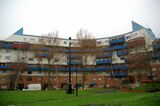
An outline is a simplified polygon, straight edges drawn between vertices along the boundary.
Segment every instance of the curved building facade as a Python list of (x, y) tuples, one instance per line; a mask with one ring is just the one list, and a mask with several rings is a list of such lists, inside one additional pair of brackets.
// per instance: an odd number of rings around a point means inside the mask
[[(159, 43), (155, 36), (151, 30), (140, 25), (132, 21), (132, 31), (127, 33), (110, 37), (103, 38), (99, 38), (95, 39), (96, 46), (93, 50), (83, 49), (76, 45), (78, 41), (74, 39), (69, 40), (69, 39), (58, 38), (56, 45), (51, 44), (49, 37), (43, 37), (31, 35), (27, 35), (23, 34), (23, 28), (22, 28), (6, 39), (1, 41), (0, 42), (0, 89), (13, 89), (16, 83), (18, 89), (24, 88), (29, 84), (41, 84), (43, 89), (47, 88), (49, 85), (53, 88), (65, 88), (68, 83), (68, 74), (71, 69), (71, 78), (72, 86), (75, 88), (76, 82), (80, 88), (83, 84), (85, 88), (94, 87), (120, 87), (126, 84), (130, 84), (134, 86), (138, 84), (152, 81), (156, 81), (160, 80), (159, 55), (158, 47)], [(87, 53), (87, 57), (84, 62), (84, 52)], [(42, 44), (42, 41), (48, 42)]]

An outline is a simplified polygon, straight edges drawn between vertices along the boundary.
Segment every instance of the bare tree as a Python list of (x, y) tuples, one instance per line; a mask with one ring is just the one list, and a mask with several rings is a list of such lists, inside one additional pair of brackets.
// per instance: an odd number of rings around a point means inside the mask
[[(96, 39), (95, 40), (91, 33), (88, 33), (88, 32), (81, 29), (77, 34), (77, 43), (79, 47), (79, 49), (81, 52), (81, 59), (83, 68), (82, 79), (82, 87), (84, 90), (84, 87), (87, 75), (88, 75), (87, 66), (90, 65), (94, 65), (96, 60), (96, 51), (94, 50), (97, 50)], [(86, 69), (86, 70), (83, 69), (87, 68)]]
[(40, 73), (41, 71), (41, 80), (42, 90), (43, 88), (43, 73), (42, 72), (45, 70), (42, 70), (44, 66), (44, 65), (43, 61), (46, 56), (43, 51), (43, 48), (45, 48), (45, 45), (41, 45), (43, 44), (42, 40), (43, 41), (42, 39), (44, 39), (40, 37), (40, 41), (39, 39), (38, 44), (31, 45), (33, 46), (31, 47), (34, 52), (35, 55), (34, 55), (37, 60), (37, 64), (39, 68)]
[[(151, 67), (150, 62), (152, 58), (151, 55), (152, 48), (152, 44), (146, 44), (145, 37), (138, 37), (140, 38), (136, 38), (128, 41), (129, 48), (128, 61), (130, 65), (130, 69), (131, 69), (135, 68), (136, 70), (137, 75), (139, 75), (141, 77), (142, 77), (141, 75), (143, 74), (147, 74), (147, 72), (148, 71), (152, 77)], [(142, 69), (146, 70), (145, 69), (145, 68), (148, 70), (146, 71), (145, 70), (142, 74)], [(142, 82), (142, 80), (140, 77), (139, 81), (140, 79), (140, 85)], [(152, 78), (151, 79), (152, 81)]]
[(17, 53), (16, 56), (17, 54), (16, 64), (15, 69), (16, 67), (16, 72), (14, 76), (15, 80), (14, 86), (14, 90), (18, 89), (17, 88), (17, 86), (19, 79), (20, 76), (22, 71), (25, 67), (25, 65), (27, 61), (26, 62), (27, 55), (26, 51), (28, 50), (27, 47), (28, 49), (28, 44), (26, 43), (14, 43), (14, 47), (17, 49)]
[[(57, 46), (59, 45), (58, 34), (58, 32), (54, 32), (52, 33), (48, 33), (46, 36), (45, 34), (41, 42), (43, 46), (44, 44), (45, 46), (45, 50), (42, 52), (47, 55), (46, 56), (45, 58), (47, 59), (48, 69), (48, 86), (50, 89), (52, 85), (51, 80), (51, 72), (53, 68), (53, 67), (58, 60), (59, 60), (61, 56), (60, 55), (60, 51), (59, 51)], [(52, 73), (55, 74), (55, 72)]]

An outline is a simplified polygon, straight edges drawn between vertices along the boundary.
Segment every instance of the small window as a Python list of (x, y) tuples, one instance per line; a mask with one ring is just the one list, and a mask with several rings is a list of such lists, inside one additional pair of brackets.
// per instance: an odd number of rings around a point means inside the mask
[(58, 62), (58, 59), (55, 59), (55, 62)]
[(35, 41), (35, 39), (34, 38), (30, 38), (31, 41)]
[(93, 78), (94, 82), (96, 79), (97, 78)]
[(11, 56), (5, 56), (6, 61), (7, 60), (10, 60)]
[(6, 53), (10, 53), (11, 51), (10, 50), (6, 50)]
[(64, 44), (67, 44), (66, 40), (65, 42), (64, 40)]
[(33, 61), (33, 58), (29, 58), (29, 61)]
[(101, 41), (98, 41), (97, 44), (100, 45), (101, 43)]
[(103, 79), (101, 78), (97, 79), (99, 80)]
[(1, 81), (5, 81), (6, 79), (7, 78), (3, 77), (2, 76)]
[(32, 71), (28, 71), (28, 74), (32, 74)]
[(32, 77), (27, 77), (27, 81), (32, 81)]
[(64, 78), (64, 81), (67, 81), (67, 78)]
[(105, 40), (105, 43), (108, 43), (109, 41), (110, 40)]
[(37, 80), (41, 81), (41, 78), (39, 77), (38, 76)]

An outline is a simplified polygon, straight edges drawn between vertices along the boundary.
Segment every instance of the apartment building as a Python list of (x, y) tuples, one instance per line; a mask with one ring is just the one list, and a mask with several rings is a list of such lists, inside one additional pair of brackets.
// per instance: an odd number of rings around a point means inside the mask
[[(133, 84), (146, 83), (152, 80), (156, 81), (160, 80), (159, 47), (159, 40), (156, 38), (151, 29), (142, 26), (132, 21), (132, 31), (127, 33), (110, 37), (100, 38), (95, 38), (96, 46), (93, 50), (83, 49), (76, 45), (78, 41), (77, 39), (56, 38), (57, 42), (53, 44), (50, 37), (47, 37), (23, 34), (23, 28), (20, 29), (12, 35), (5, 39), (0, 41), (0, 89), (13, 89), (17, 80), (17, 88), (21, 89), (25, 88), (28, 84), (41, 84), (43, 89), (47, 88), (49, 85), (53, 88), (63, 88), (67, 86), (68, 82), (69, 71), (71, 70), (71, 78), (72, 86), (75, 88), (76, 82), (80, 88), (84, 84), (84, 88), (95, 87), (119, 87), (126, 83), (129, 84)], [(84, 61), (84, 53), (87, 53), (87, 57), (86, 61)], [(46, 41), (46, 43), (42, 43), (42, 41)], [(71, 61), (68, 60), (71, 59)], [(71, 68), (68, 67), (71, 66)]]

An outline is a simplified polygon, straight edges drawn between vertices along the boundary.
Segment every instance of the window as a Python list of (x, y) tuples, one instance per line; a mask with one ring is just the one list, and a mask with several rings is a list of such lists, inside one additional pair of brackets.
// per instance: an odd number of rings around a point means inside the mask
[(28, 74), (32, 74), (32, 72), (30, 71), (28, 71)]
[(82, 78), (79, 78), (79, 81), (82, 81)]
[(6, 53), (10, 53), (11, 51), (10, 50), (6, 50)]
[(108, 43), (109, 41), (110, 40), (105, 40), (105, 43)]
[(38, 76), (37, 80), (41, 81), (41, 78), (39, 77)]
[(64, 81), (67, 81), (67, 78), (64, 78)]
[(22, 38), (24, 39), (25, 42), (26, 40), (26, 38)]
[(35, 39), (34, 38), (30, 38), (31, 41), (35, 41)]
[(11, 56), (5, 56), (6, 61), (7, 60), (10, 60)]
[(100, 45), (101, 43), (101, 41), (97, 41), (97, 44)]
[(32, 81), (32, 77), (27, 77), (27, 81)]
[(22, 57), (22, 60), (25, 60), (25, 57)]
[(33, 61), (33, 58), (29, 58), (29, 61)]
[(66, 40), (65, 42), (64, 40), (64, 44), (67, 44)]
[(2, 76), (1, 81), (5, 81), (6, 79), (7, 78), (3, 77)]
[(58, 59), (55, 59), (55, 62), (58, 62)]
[(52, 80), (56, 81), (58, 79), (55, 78)]
[(96, 80), (96, 78), (93, 78), (93, 80)]

